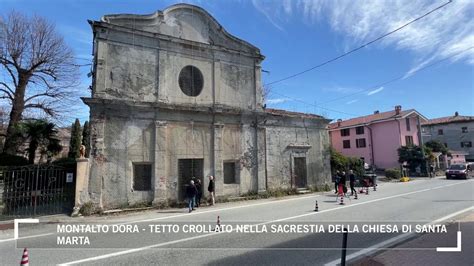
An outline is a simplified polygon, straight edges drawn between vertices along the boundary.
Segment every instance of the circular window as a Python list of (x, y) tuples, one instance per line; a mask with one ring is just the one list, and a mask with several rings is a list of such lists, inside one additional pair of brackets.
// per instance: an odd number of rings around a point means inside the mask
[(200, 70), (193, 66), (189, 65), (184, 67), (181, 71), (179, 75), (179, 85), (183, 93), (184, 93), (189, 96), (195, 97), (197, 96), (201, 93), (203, 86), (204, 81), (203, 80), (203, 76)]

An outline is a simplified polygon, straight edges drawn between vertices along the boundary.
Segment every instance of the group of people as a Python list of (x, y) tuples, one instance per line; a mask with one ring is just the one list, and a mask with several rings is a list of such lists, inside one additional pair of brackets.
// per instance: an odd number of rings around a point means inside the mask
[[(202, 183), (200, 179), (196, 179), (195, 177), (192, 177), (189, 184), (186, 189), (186, 196), (188, 203), (189, 212), (191, 212), (196, 209), (194, 208), (200, 206), (203, 193), (202, 188)], [(215, 185), (214, 178), (213, 176), (209, 176), (209, 183), (208, 187), (209, 197), (209, 201), (211, 205), (215, 205)]]
[(351, 196), (356, 195), (357, 195), (357, 192), (355, 188), (356, 177), (353, 171), (354, 170), (349, 170), (350, 171), (347, 175), (345, 171), (337, 171), (334, 178), (335, 182), (335, 194), (339, 194), (338, 195), (347, 193), (347, 189), (346, 185), (347, 177), (349, 178), (349, 183), (351, 191)]

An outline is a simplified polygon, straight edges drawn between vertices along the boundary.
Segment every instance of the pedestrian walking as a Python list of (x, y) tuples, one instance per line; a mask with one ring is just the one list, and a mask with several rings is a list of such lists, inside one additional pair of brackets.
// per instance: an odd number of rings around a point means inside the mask
[(334, 178), (335, 186), (335, 194), (338, 194), (338, 189), (340, 178), (340, 172), (338, 171), (336, 171), (336, 173), (333, 178)]
[(196, 209), (194, 209), (197, 192), (197, 190), (193, 180), (191, 180), (189, 186), (187, 187), (186, 194), (188, 201), (188, 205), (189, 213)]
[(357, 191), (355, 189), (355, 182), (356, 178), (354, 173), (352, 169), (349, 172), (350, 187), (351, 191), (351, 196), (353, 196), (355, 192), (356, 198), (357, 196)]
[(211, 205), (215, 205), (215, 183), (214, 178), (213, 176), (209, 176), (209, 180), (208, 191), (209, 192)]
[(344, 195), (347, 191), (346, 182), (346, 175), (345, 171), (341, 171), (343, 172), (340, 172), (338, 186), (338, 192), (339, 196), (340, 194)]
[(200, 207), (201, 203), (202, 193), (202, 184), (200, 179), (198, 179), (197, 178), (196, 183), (195, 185), (197, 190), (196, 201), (196, 207)]

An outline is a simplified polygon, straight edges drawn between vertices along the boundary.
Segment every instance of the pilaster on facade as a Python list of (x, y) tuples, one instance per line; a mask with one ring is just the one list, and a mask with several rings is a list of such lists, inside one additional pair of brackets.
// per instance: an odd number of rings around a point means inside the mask
[(153, 171), (154, 197), (153, 204), (155, 205), (166, 200), (168, 196), (167, 193), (167, 185), (168, 181), (167, 168), (168, 163), (167, 148), (167, 121), (154, 121), (155, 128), (154, 133), (155, 142), (154, 140), (154, 150)]
[(222, 144), (223, 146), (222, 139), (224, 124), (222, 123), (213, 123), (213, 151), (214, 173), (215, 187), (216, 195), (221, 195), (224, 191), (224, 176), (222, 156), (222, 150), (223, 152)]

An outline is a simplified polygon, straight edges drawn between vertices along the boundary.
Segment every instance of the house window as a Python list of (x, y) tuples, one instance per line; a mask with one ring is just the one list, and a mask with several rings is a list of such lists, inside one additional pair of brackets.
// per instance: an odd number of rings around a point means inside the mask
[(438, 135), (443, 135), (444, 134), (443, 129), (438, 129)]
[(152, 168), (150, 163), (133, 163), (133, 190), (138, 191), (147, 191), (151, 190), (151, 184)]
[(465, 142), (461, 142), (461, 147), (464, 148), (471, 148), (472, 146), (472, 142), (470, 141), (463, 141)]
[(426, 128), (423, 127), (422, 129), (422, 133), (426, 133)]
[(350, 129), (342, 129), (341, 132), (341, 136), (350, 136)]
[(224, 184), (233, 184), (237, 183), (236, 180), (236, 166), (235, 162), (224, 162)]
[(345, 149), (349, 149), (350, 147), (350, 140), (343, 140), (343, 148)]
[(356, 147), (358, 148), (362, 148), (366, 147), (366, 142), (365, 138), (359, 138), (361, 139), (356, 139)]
[(467, 133), (468, 132), (468, 128), (466, 127), (462, 127), (462, 133)]
[(364, 134), (364, 127), (362, 126), (358, 126), (360, 127), (356, 127), (356, 134), (359, 135)]
[(411, 130), (410, 125), (410, 119), (408, 118), (405, 119), (406, 123), (406, 130), (409, 131)]
[(407, 146), (412, 146), (414, 144), (413, 141), (413, 137), (411, 136), (405, 136), (406, 147)]

